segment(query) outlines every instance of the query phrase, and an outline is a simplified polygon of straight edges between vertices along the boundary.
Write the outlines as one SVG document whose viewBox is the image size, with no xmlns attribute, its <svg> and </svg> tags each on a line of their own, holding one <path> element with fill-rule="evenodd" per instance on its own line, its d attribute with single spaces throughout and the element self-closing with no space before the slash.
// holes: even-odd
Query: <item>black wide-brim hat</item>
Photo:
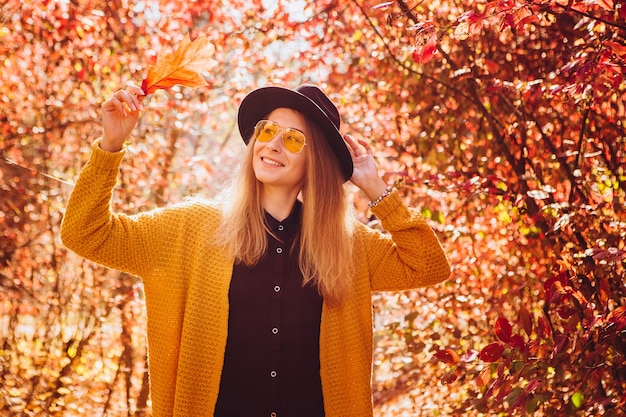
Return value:
<svg viewBox="0 0 626 417">
<path fill-rule="evenodd" d="M 319 127 L 336 155 L 344 180 L 348 181 L 351 177 L 353 172 L 353 165 L 351 156 L 346 144 L 339 130 L 340 126 L 340 117 L 337 108 L 325 94 L 316 85 L 304 84 L 293 90 L 286 88 L 275 86 L 262 87 L 252 91 L 242 100 L 238 114 L 238 124 L 240 133 L 246 145 L 253 136 L 255 126 L 258 121 L 266 117 L 274 110 L 278 108 L 289 108 L 300 112 Z"/>
</svg>

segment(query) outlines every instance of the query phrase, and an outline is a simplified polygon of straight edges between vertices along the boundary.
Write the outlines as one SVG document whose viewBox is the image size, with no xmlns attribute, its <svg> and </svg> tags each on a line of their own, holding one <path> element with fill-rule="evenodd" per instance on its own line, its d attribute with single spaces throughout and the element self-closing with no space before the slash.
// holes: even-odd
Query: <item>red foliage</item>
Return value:
<svg viewBox="0 0 626 417">
<path fill-rule="evenodd" d="M 374 397 L 378 415 L 444 415 L 625 415 L 626 278 L 626 171 L 626 83 L 626 7 L 619 1 L 553 1 L 421 2 L 366 0 L 357 2 L 313 1 L 301 10 L 287 2 L 248 1 L 140 2 L 22 2 L 7 0 L 0 7 L 4 25 L 0 29 L 0 245 L 1 414 L 99 415 L 114 408 L 149 413 L 140 289 L 134 277 L 124 277 L 70 256 L 57 239 L 58 227 L 71 183 L 99 132 L 98 109 L 104 97 L 127 82 L 139 83 L 158 51 L 181 42 L 183 35 L 204 36 L 216 46 L 208 89 L 170 88 L 151 95 L 120 174 L 120 192 L 113 197 L 117 208 L 130 213 L 172 202 L 199 191 L 212 196 L 230 176 L 242 146 L 234 130 L 237 104 L 245 92 L 259 85 L 319 82 L 339 104 L 345 130 L 370 140 L 388 181 L 404 180 L 403 199 L 418 208 L 439 234 L 455 270 L 447 284 L 404 294 L 374 294 L 376 329 Z M 353 196 L 358 213 L 375 228 L 362 195 Z M 393 409 L 394 399 L 403 397 L 420 409 Z"/>
<path fill-rule="evenodd" d="M 504 345 L 498 342 L 494 342 L 484 347 L 480 352 L 478 356 L 480 360 L 490 363 L 500 360 L 505 349 Z"/>
<path fill-rule="evenodd" d="M 460 360 L 459 356 L 456 352 L 451 349 L 445 349 L 437 351 L 434 355 L 435 357 L 441 361 L 447 364 L 457 364 Z"/>
<path fill-rule="evenodd" d="M 512 334 L 512 329 L 511 325 L 507 319 L 503 317 L 499 317 L 496 321 L 494 326 L 494 330 L 496 335 L 501 341 L 506 343 L 510 342 Z"/>
<path fill-rule="evenodd" d="M 412 55 L 415 62 L 420 63 L 426 63 L 430 61 L 437 51 L 437 32 L 433 22 L 428 21 L 424 22 L 420 22 L 409 29 L 416 32 L 415 39 L 415 49 Z"/>
<path fill-rule="evenodd" d="M 621 306 L 616 308 L 608 314 L 606 319 L 607 323 L 614 325 L 617 332 L 622 332 L 626 327 L 626 306 Z"/>
</svg>

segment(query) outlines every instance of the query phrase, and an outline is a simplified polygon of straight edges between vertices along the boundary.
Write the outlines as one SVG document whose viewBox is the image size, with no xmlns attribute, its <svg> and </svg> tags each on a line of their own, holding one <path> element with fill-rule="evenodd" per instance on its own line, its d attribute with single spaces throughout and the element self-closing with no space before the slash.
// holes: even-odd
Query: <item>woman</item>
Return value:
<svg viewBox="0 0 626 417">
<path fill-rule="evenodd" d="M 115 93 L 102 107 L 103 137 L 95 142 L 90 159 L 82 171 L 68 203 L 62 227 L 63 243 L 86 258 L 142 277 L 147 305 L 150 375 L 154 416 L 263 416 L 332 417 L 371 416 L 372 291 L 401 290 L 435 284 L 448 278 L 451 269 L 436 236 L 417 211 L 404 206 L 397 192 L 379 177 L 370 146 L 364 141 L 341 135 L 339 113 L 331 101 L 316 86 L 304 85 L 294 90 L 280 87 L 267 87 L 254 90 L 242 100 L 238 116 L 239 129 L 248 149 L 229 204 L 219 205 L 194 198 L 173 206 L 131 216 L 111 212 L 110 200 L 124 152 L 123 147 L 142 111 L 141 88 L 132 86 Z M 368 196 L 371 208 L 389 234 L 373 231 L 353 218 L 342 185 L 349 180 Z"/>
</svg>

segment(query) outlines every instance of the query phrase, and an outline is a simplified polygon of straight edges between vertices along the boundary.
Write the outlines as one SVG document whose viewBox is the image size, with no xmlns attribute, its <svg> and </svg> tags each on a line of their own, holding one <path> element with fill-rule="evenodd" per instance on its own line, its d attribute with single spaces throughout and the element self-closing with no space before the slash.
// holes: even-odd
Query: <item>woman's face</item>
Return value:
<svg viewBox="0 0 626 417">
<path fill-rule="evenodd" d="M 285 128 L 296 129 L 306 134 L 306 128 L 304 118 L 296 111 L 285 108 L 278 108 L 271 112 L 267 119 L 278 124 L 281 129 L 276 136 L 267 142 L 254 141 L 253 158 L 253 167 L 256 178 L 262 183 L 266 189 L 279 188 L 289 191 L 299 192 L 302 187 L 306 171 L 307 147 L 298 153 L 293 153 L 286 149 L 283 143 L 282 137 Z"/>
</svg>

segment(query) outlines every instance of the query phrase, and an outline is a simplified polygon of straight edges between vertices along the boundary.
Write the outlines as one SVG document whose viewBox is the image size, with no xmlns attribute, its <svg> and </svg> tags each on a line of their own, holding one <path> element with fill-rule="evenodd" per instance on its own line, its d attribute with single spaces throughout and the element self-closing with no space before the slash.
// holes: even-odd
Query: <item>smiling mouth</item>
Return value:
<svg viewBox="0 0 626 417">
<path fill-rule="evenodd" d="M 284 166 L 284 165 L 275 160 L 263 157 L 260 159 L 265 163 L 269 165 L 280 167 Z"/>
</svg>

